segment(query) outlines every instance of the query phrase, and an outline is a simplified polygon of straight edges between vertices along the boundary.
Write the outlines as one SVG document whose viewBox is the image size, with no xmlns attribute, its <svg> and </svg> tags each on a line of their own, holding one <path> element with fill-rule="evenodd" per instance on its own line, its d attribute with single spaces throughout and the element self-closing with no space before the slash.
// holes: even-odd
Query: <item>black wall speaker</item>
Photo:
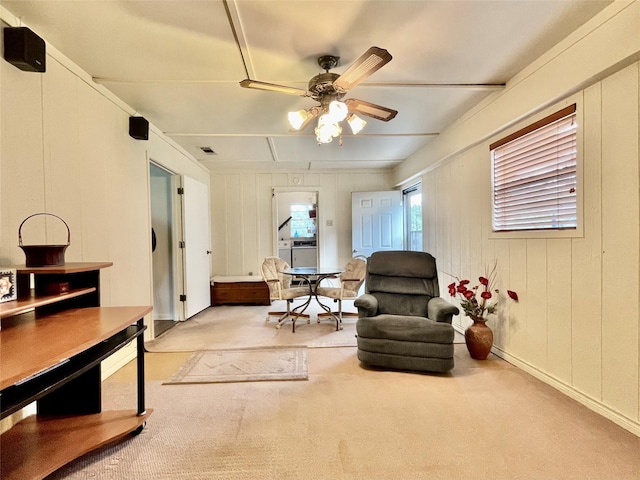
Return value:
<svg viewBox="0 0 640 480">
<path fill-rule="evenodd" d="M 139 140 L 148 140 L 149 130 L 149 122 L 143 117 L 135 117 L 131 116 L 133 117 L 129 117 L 129 135 L 133 138 Z"/>
<path fill-rule="evenodd" d="M 35 72 L 46 72 L 45 41 L 27 27 L 7 27 L 3 29 L 4 37 L 4 59 L 21 70 Z"/>
</svg>

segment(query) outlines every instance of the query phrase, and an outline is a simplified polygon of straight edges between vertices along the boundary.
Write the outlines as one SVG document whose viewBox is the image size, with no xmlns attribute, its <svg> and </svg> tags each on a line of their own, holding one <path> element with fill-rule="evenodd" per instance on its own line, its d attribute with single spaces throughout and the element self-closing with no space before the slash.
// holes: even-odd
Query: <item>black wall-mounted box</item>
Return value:
<svg viewBox="0 0 640 480">
<path fill-rule="evenodd" d="M 129 135 L 133 138 L 139 140 L 148 140 L 149 130 L 149 122 L 143 117 L 129 117 Z"/>
<path fill-rule="evenodd" d="M 27 27 L 6 27 L 3 29 L 4 37 L 4 59 L 21 70 L 35 72 L 46 72 L 46 58 L 45 41 Z"/>
</svg>

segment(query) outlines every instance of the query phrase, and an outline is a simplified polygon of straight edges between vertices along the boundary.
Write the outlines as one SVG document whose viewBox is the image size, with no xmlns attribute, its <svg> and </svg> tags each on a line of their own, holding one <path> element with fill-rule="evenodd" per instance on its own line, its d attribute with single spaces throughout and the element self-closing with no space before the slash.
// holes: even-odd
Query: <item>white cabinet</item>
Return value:
<svg viewBox="0 0 640 480">
<path fill-rule="evenodd" d="M 278 243 L 278 256 L 287 262 L 290 266 L 292 262 L 291 251 L 291 242 L 288 240 L 280 240 Z"/>
<path fill-rule="evenodd" d="M 295 247 L 291 249 L 292 255 L 292 260 L 291 267 L 317 267 L 317 247 Z"/>
</svg>

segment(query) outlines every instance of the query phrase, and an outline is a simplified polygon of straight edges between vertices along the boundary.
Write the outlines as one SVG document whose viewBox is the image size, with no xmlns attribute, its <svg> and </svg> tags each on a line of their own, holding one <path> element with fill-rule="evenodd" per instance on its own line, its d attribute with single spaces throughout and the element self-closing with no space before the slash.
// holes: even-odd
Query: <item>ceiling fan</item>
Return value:
<svg viewBox="0 0 640 480">
<path fill-rule="evenodd" d="M 321 105 L 294 112 L 289 112 L 288 117 L 293 130 L 298 131 L 303 130 L 313 119 L 318 118 L 318 124 L 315 130 L 318 143 L 330 143 L 334 137 L 341 137 L 342 129 L 339 123 L 346 119 L 355 135 L 363 128 L 366 122 L 358 117 L 356 113 L 387 122 L 399 113 L 393 109 L 356 99 L 341 100 L 348 92 L 390 61 L 392 57 L 387 50 L 375 46 L 370 48 L 356 60 L 340 75 L 328 71 L 338 65 L 339 57 L 331 55 L 323 55 L 318 58 L 318 64 L 326 71 L 315 76 L 309 81 L 308 90 L 247 79 L 240 81 L 242 87 L 313 98 Z"/>
</svg>

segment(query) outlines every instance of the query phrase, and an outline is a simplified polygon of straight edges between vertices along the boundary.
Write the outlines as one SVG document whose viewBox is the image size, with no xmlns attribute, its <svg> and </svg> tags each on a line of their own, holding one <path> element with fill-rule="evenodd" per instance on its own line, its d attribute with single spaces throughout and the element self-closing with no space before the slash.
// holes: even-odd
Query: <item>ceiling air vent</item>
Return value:
<svg viewBox="0 0 640 480">
<path fill-rule="evenodd" d="M 204 153 L 207 155 L 217 155 L 217 154 L 211 147 L 207 146 L 200 146 L 202 147 L 197 147 Z"/>
</svg>

